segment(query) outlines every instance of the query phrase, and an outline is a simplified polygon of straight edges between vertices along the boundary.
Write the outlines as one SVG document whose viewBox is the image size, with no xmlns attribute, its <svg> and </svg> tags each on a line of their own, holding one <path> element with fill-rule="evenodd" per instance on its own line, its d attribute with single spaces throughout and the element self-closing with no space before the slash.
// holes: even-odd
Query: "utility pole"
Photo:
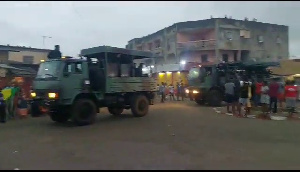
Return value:
<svg viewBox="0 0 300 172">
<path fill-rule="evenodd" d="M 48 38 L 53 38 L 49 36 L 42 36 L 43 40 L 43 47 L 46 48 L 45 45 L 45 39 Z"/>
</svg>

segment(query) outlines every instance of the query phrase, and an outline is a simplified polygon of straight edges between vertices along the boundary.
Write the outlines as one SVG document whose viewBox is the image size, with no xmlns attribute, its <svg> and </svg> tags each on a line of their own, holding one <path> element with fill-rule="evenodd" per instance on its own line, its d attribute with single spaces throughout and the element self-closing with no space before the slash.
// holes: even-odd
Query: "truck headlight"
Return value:
<svg viewBox="0 0 300 172">
<path fill-rule="evenodd" d="M 31 92 L 31 94 L 30 94 L 32 98 L 36 97 L 36 93 L 35 92 Z"/>
<path fill-rule="evenodd" d="M 56 93 L 48 93 L 48 97 L 54 99 L 54 98 L 58 98 L 58 94 Z"/>
<path fill-rule="evenodd" d="M 193 94 L 196 94 L 200 92 L 196 90 L 193 90 Z"/>
<path fill-rule="evenodd" d="M 189 90 L 187 89 L 184 91 L 188 94 L 189 94 Z"/>
</svg>

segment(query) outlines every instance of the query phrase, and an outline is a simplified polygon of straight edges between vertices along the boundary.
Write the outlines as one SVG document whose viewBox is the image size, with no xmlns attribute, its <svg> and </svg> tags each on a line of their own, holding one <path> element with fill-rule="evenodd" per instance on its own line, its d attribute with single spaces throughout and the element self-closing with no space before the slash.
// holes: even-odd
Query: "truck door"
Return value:
<svg viewBox="0 0 300 172">
<path fill-rule="evenodd" d="M 72 103 L 71 101 L 73 100 L 74 96 L 81 92 L 81 91 L 83 84 L 84 81 L 83 70 L 84 72 L 82 62 L 66 62 L 63 73 L 62 84 L 62 88 L 63 100 L 65 103 L 70 102 L 68 103 Z"/>
</svg>

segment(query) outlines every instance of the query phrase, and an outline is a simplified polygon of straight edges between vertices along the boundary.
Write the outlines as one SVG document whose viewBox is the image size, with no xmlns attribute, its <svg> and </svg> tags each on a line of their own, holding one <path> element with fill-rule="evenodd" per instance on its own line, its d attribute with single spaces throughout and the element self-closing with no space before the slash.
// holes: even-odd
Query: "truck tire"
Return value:
<svg viewBox="0 0 300 172">
<path fill-rule="evenodd" d="M 108 107 L 108 109 L 109 113 L 115 116 L 117 116 L 121 115 L 124 109 L 122 108 L 112 107 Z"/>
<path fill-rule="evenodd" d="M 73 105 L 72 110 L 72 120 L 75 124 L 79 126 L 88 125 L 94 123 L 97 113 L 97 108 L 95 104 L 92 100 L 86 99 L 77 99 Z"/>
<path fill-rule="evenodd" d="M 218 107 L 220 107 L 222 103 L 222 97 L 220 91 L 216 90 L 211 90 L 208 94 L 208 102 L 209 106 Z"/>
<path fill-rule="evenodd" d="M 148 112 L 149 108 L 149 101 L 146 96 L 142 95 L 137 95 L 133 97 L 131 101 L 131 108 L 132 114 L 136 117 L 141 117 L 145 116 Z"/>
<path fill-rule="evenodd" d="M 59 107 L 61 108 L 56 108 L 49 111 L 50 119 L 51 117 L 52 121 L 60 123 L 63 123 L 67 122 L 70 118 L 70 114 L 69 109 L 68 109 L 64 107 Z"/>
</svg>

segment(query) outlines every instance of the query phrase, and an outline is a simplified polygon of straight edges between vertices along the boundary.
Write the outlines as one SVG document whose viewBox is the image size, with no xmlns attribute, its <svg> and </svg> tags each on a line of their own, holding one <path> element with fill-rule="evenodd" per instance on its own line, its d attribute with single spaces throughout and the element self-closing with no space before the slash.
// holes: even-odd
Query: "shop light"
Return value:
<svg viewBox="0 0 300 172">
<path fill-rule="evenodd" d="M 167 74 L 171 74 L 173 72 L 166 72 Z"/>
</svg>

